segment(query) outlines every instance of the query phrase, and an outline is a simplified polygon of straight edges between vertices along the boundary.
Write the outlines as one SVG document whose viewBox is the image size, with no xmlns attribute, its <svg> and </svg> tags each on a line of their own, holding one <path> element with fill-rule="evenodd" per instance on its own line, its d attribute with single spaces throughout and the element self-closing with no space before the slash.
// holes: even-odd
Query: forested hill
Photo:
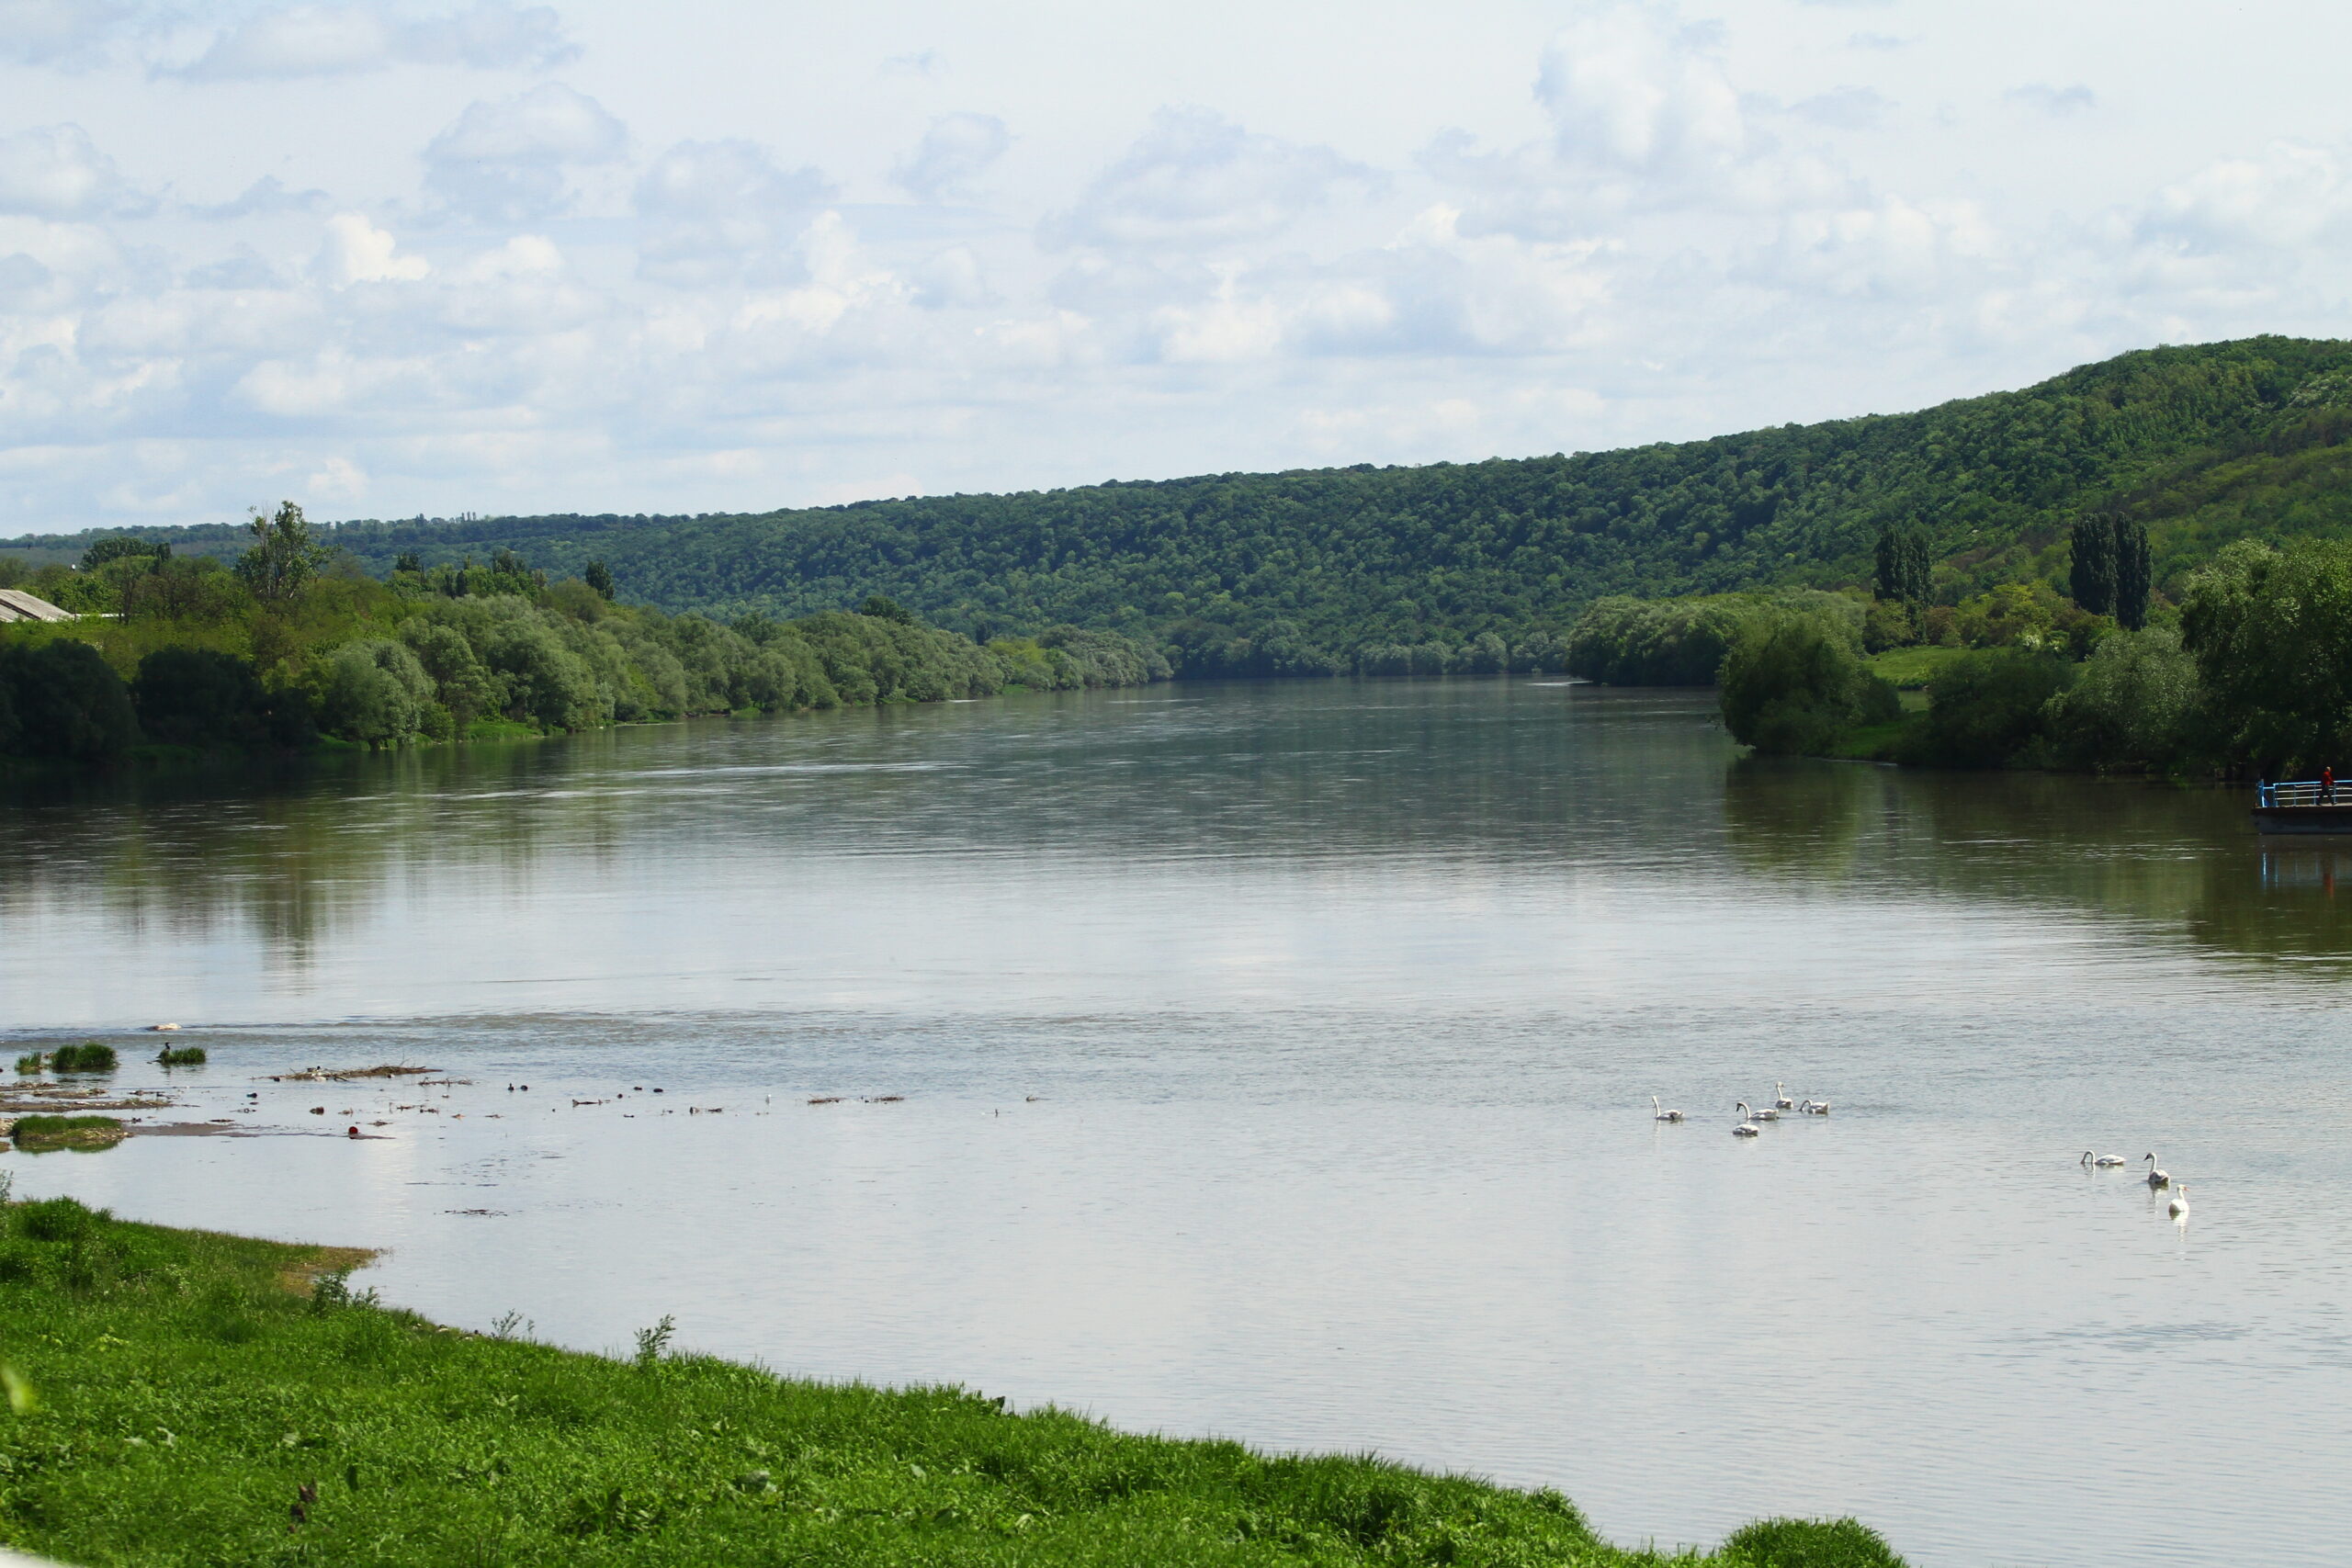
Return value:
<svg viewBox="0 0 2352 1568">
<path fill-rule="evenodd" d="M 1939 597 L 2063 570 L 2064 528 L 2083 510 L 2120 509 L 2150 523 L 2161 587 L 2237 534 L 2352 532 L 2352 343 L 2267 338 L 2132 353 L 2037 385 L 1914 412 L 1762 430 L 1692 443 L 1464 465 L 1234 474 L 1025 493 L 911 499 L 748 515 L 656 518 L 562 516 L 343 525 L 331 536 L 381 572 L 406 550 L 432 564 L 512 547 L 536 567 L 568 572 L 604 558 L 626 598 L 665 607 L 798 615 L 885 593 L 942 626 L 984 637 L 1069 622 L 1148 636 L 1185 649 L 1187 668 L 1264 671 L 1392 662 L 1413 649 L 1549 640 L 1591 599 L 1606 593 L 1661 595 L 1789 582 L 1830 586 L 1866 581 L 1871 543 L 1883 524 L 1918 522 L 1934 541 Z"/>
</svg>

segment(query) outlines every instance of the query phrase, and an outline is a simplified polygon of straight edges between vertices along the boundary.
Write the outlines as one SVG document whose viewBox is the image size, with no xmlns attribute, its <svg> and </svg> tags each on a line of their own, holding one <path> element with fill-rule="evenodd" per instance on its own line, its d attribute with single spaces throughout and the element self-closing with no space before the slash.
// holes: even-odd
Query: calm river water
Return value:
<svg viewBox="0 0 2352 1568">
<path fill-rule="evenodd" d="M 1387 1456 L 1566 1491 L 1615 1540 L 1707 1543 L 1759 1514 L 1858 1514 L 1920 1565 L 2340 1563 L 2352 1484 L 2352 1033 L 2340 1003 L 2352 953 L 2352 843 L 2265 846 L 2235 795 L 2077 780 L 1739 761 L 1700 694 L 1613 692 L 1518 680 L 1197 686 L 626 730 L 543 745 L 367 759 L 274 783 L 127 786 L 0 802 L 0 1022 L 17 1047 L 180 1021 L 212 1065 L 175 1077 L 196 1116 L 301 1136 L 138 1139 L 103 1155 L 6 1156 L 21 1194 L 68 1191 L 138 1217 L 391 1249 L 370 1277 L 387 1298 L 468 1326 L 519 1311 L 548 1339 L 605 1349 L 671 1313 L 682 1344 L 823 1378 L 953 1382 L 1137 1427 Z M 260 1074 L 393 1060 L 447 1069 L 458 1088 L 275 1086 Z M 1776 1080 L 1836 1108 L 1735 1140 L 1733 1101 L 1770 1100 Z M 2194 1196 L 2185 1225 L 2136 1177 L 2151 1148 Z M 2136 1163 L 2095 1175 L 2076 1164 L 2089 1146 Z M 1655 1123 L 1654 1092 L 1691 1120 Z"/>
</svg>

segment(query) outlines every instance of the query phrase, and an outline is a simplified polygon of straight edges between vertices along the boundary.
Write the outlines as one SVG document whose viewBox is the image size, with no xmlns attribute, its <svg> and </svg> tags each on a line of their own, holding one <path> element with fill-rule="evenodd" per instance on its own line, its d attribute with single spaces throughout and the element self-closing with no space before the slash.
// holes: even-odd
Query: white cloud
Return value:
<svg viewBox="0 0 2352 1568">
<path fill-rule="evenodd" d="M 326 191 L 314 188 L 290 191 L 276 175 L 264 175 L 229 202 L 189 209 L 193 215 L 209 220 L 232 221 L 258 217 L 295 213 L 311 214 L 324 210 L 333 204 Z"/>
<path fill-rule="evenodd" d="M 2192 254 L 2238 253 L 2249 248 L 2305 247 L 2342 234 L 2352 207 L 2344 158 L 2331 149 L 2282 141 L 2256 156 L 2220 160 L 2159 191 L 2137 222 L 2141 237 Z"/>
<path fill-rule="evenodd" d="M 143 209 L 150 203 L 126 182 L 111 159 L 98 150 L 86 132 L 77 125 L 66 124 L 32 129 L 0 138 L 0 211 L 62 218 L 87 217 Z"/>
<path fill-rule="evenodd" d="M 933 201 L 972 194 L 974 183 L 1004 152 L 1012 140 L 1003 121 L 990 115 L 967 112 L 934 118 L 913 153 L 893 169 L 892 181 L 919 198 Z"/>
<path fill-rule="evenodd" d="M 569 203 L 568 172 L 576 167 L 614 162 L 624 155 L 628 140 L 625 127 L 596 101 L 560 83 L 548 83 L 512 97 L 474 102 L 425 148 L 426 187 L 455 211 L 487 221 L 531 221 L 561 211 Z"/>
<path fill-rule="evenodd" d="M 2078 83 L 2061 87 L 2041 83 L 2034 83 L 2010 88 L 2002 95 L 2005 100 L 2058 118 L 2084 113 L 2098 107 L 2098 96 L 2088 86 Z"/>
<path fill-rule="evenodd" d="M 1071 209 L 1048 220 L 1040 231 L 1047 245 L 1154 248 L 1213 245 L 1267 238 L 1282 232 L 1306 210 L 1328 202 L 1341 187 L 1375 186 L 1379 176 L 1326 147 L 1301 145 L 1248 131 L 1219 116 L 1200 108 L 1163 108 L 1128 152 L 1092 179 Z"/>
<path fill-rule="evenodd" d="M 741 280 L 777 281 L 786 273 L 797 273 L 798 260 L 787 254 L 787 242 L 813 210 L 835 195 L 831 183 L 813 166 L 782 170 L 766 150 L 747 140 L 678 142 L 656 159 L 636 185 L 635 207 L 646 228 L 639 252 L 639 276 L 675 286 L 702 287 Z"/>
<path fill-rule="evenodd" d="M 320 254 L 320 266 L 326 278 L 336 288 L 373 282 L 413 282 L 424 278 L 432 269 L 425 258 L 399 254 L 396 238 L 357 213 L 344 213 L 328 220 L 326 239 Z"/>
<path fill-rule="evenodd" d="M 1702 177 L 1745 154 L 1750 141 L 1738 97 L 1722 66 L 1720 29 L 1683 25 L 1673 9 L 1630 0 L 1596 0 L 1556 35 L 1544 52 L 1535 92 L 1554 123 L 1557 147 L 1565 161 L 1621 175 L 1653 180 L 1688 180 Z"/>
<path fill-rule="evenodd" d="M 0 58 L 32 64 L 70 62 L 88 58 L 130 13 L 130 6 L 99 0 L 0 0 Z"/>
<path fill-rule="evenodd" d="M 197 80 L 231 81 L 343 74 L 382 70 L 399 63 L 454 64 L 483 69 L 548 67 L 571 59 L 579 51 L 565 38 L 558 14 L 545 6 L 521 9 L 492 1 L 469 9 L 404 22 L 374 6 L 305 5 L 265 9 L 217 35 L 203 55 L 176 73 Z"/>
</svg>

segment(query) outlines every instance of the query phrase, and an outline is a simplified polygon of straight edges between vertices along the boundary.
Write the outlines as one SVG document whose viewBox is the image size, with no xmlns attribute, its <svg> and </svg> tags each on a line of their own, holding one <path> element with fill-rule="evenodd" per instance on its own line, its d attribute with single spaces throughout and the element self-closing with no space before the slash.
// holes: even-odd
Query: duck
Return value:
<svg viewBox="0 0 2352 1568">
<path fill-rule="evenodd" d="M 2187 1187 L 2185 1182 L 2168 1203 L 2167 1212 L 2170 1217 L 2177 1220 L 2185 1219 L 2189 1212 L 2189 1204 L 2187 1193 Z"/>
<path fill-rule="evenodd" d="M 1664 1122 L 1680 1122 L 1686 1120 L 1685 1112 L 1679 1109 L 1663 1108 L 1659 1097 L 1653 1095 L 1654 1121 Z"/>
<path fill-rule="evenodd" d="M 1794 1102 L 1786 1093 L 1784 1085 L 1776 1079 L 1776 1098 L 1774 1103 L 1775 1108 L 1779 1110 L 1795 1109 Z"/>
<path fill-rule="evenodd" d="M 2161 1189 L 2170 1185 L 2170 1178 L 2167 1172 L 2156 1165 L 2156 1156 L 2150 1152 L 2142 1157 L 2151 1167 L 2144 1180 L 2153 1189 Z"/>
</svg>

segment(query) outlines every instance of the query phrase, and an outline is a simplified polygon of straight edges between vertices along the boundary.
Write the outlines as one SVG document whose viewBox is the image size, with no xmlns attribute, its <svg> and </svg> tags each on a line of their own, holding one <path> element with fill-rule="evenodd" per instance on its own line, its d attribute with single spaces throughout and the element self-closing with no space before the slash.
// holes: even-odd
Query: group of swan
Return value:
<svg viewBox="0 0 2352 1568">
<path fill-rule="evenodd" d="M 1752 1137 L 1761 1134 L 1760 1122 L 1778 1120 L 1782 1111 L 1795 1111 L 1803 1114 L 1827 1115 L 1831 1109 L 1829 1101 L 1808 1099 L 1799 1103 L 1787 1095 L 1784 1085 L 1776 1081 L 1774 1103 L 1762 1110 L 1754 1109 L 1745 1100 L 1735 1102 L 1741 1118 L 1732 1130 L 1735 1136 Z M 1664 1108 L 1659 1097 L 1653 1095 L 1654 1120 L 1662 1122 L 1681 1122 L 1688 1119 L 1682 1109 Z"/>
<path fill-rule="evenodd" d="M 2143 1156 L 2143 1162 L 2149 1167 L 2144 1178 L 2145 1183 L 2152 1190 L 2166 1189 L 2172 1185 L 2170 1174 L 2159 1165 L 2156 1156 L 2152 1151 Z M 2113 1155 L 2099 1155 L 2086 1150 L 2077 1164 L 2088 1168 L 2105 1168 L 2122 1166 L 2128 1163 L 2123 1156 Z M 2187 1184 L 2183 1183 L 2170 1199 L 2167 1207 L 2168 1215 L 2177 1219 L 2186 1217 L 2189 1211 Z"/>
</svg>

